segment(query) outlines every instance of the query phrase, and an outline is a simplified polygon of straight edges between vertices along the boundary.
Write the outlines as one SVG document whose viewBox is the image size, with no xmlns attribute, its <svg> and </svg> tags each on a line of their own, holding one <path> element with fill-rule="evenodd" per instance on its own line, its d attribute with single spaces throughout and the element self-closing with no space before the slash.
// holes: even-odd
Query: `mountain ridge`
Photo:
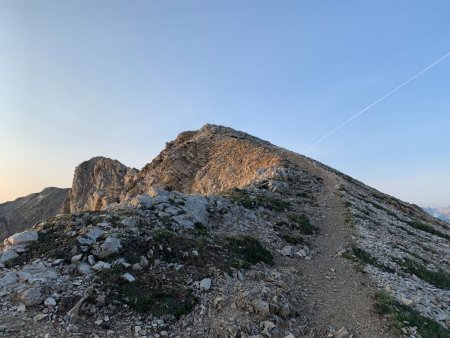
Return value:
<svg viewBox="0 0 450 338">
<path fill-rule="evenodd" d="M 226 337 L 381 337 L 448 337 L 450 325 L 450 226 L 432 217 L 418 207 L 382 193 L 330 167 L 247 134 L 222 126 L 206 125 L 199 130 L 182 133 L 142 170 L 129 168 L 114 160 L 98 157 L 82 163 L 76 168 L 70 199 L 71 213 L 42 220 L 30 231 L 7 238 L 2 248 L 0 279 L 4 307 L 0 311 L 1 320 L 0 331 L 62 336 L 101 334 L 117 336 Z M 24 323 L 34 318 L 33 327 Z M 18 312 L 23 324 L 15 318 Z"/>
</svg>

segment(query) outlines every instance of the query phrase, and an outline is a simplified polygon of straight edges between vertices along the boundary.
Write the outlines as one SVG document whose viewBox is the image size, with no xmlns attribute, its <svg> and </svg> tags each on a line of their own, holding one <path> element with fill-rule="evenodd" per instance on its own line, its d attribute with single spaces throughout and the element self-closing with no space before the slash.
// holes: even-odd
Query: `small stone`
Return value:
<svg viewBox="0 0 450 338">
<path fill-rule="evenodd" d="M 100 261 L 98 262 L 91 268 L 97 271 L 99 271 L 105 269 L 109 269 L 111 268 L 111 264 L 103 261 Z"/>
<path fill-rule="evenodd" d="M 90 265 L 95 265 L 96 263 L 95 259 L 93 255 L 89 255 L 88 257 L 88 261 Z"/>
<path fill-rule="evenodd" d="M 0 281 L 0 287 L 6 287 L 15 283 L 19 280 L 18 279 L 17 273 L 13 272 L 8 272 Z"/>
<path fill-rule="evenodd" d="M 56 266 L 62 264 L 64 261 L 64 259 L 55 259 L 52 263 L 53 266 Z"/>
<path fill-rule="evenodd" d="M 143 267 L 145 267 L 149 265 L 149 261 L 148 260 L 145 256 L 141 256 L 140 259 L 140 265 Z"/>
<path fill-rule="evenodd" d="M 206 291 L 210 289 L 211 288 L 212 280 L 210 278 L 206 278 L 200 281 L 200 289 Z"/>
<path fill-rule="evenodd" d="M 50 297 L 49 297 L 45 299 L 44 304 L 46 306 L 54 306 L 52 307 L 56 306 L 56 300 L 54 298 Z"/>
<path fill-rule="evenodd" d="M 141 267 L 140 263 L 136 263 L 132 265 L 132 269 L 133 271 L 137 271 L 142 270 L 142 265 Z"/>
<path fill-rule="evenodd" d="M 262 333 L 267 336 L 270 337 L 271 337 L 271 335 L 270 331 L 275 328 L 276 328 L 276 326 L 273 322 L 269 321 L 265 321 L 261 323 L 260 322 L 260 327 L 264 329 L 263 330 Z"/>
<path fill-rule="evenodd" d="M 413 301 L 411 299 L 405 298 L 401 298 L 401 303 L 407 306 L 409 306 L 413 304 Z"/>
<path fill-rule="evenodd" d="M 38 233 L 35 231 L 26 231 L 24 232 L 18 233 L 8 237 L 6 241 L 10 243 L 13 246 L 21 244 L 27 244 L 30 242 L 37 241 L 38 239 Z"/>
<path fill-rule="evenodd" d="M 2 263 L 14 258 L 15 258 L 19 256 L 15 250 L 12 249 L 14 248 L 9 248 L 5 250 L 1 256 L 0 261 Z"/>
<path fill-rule="evenodd" d="M 41 304 L 44 299 L 46 298 L 43 292 L 43 289 L 39 287 L 34 287 L 32 288 L 26 289 L 20 296 L 21 301 L 26 305 L 29 306 L 33 306 Z"/>
<path fill-rule="evenodd" d="M 99 320 L 94 321 L 94 324 L 98 326 L 102 324 L 103 322 L 103 320 L 101 319 Z"/>
<path fill-rule="evenodd" d="M 292 246 L 286 246 L 282 248 L 280 252 L 283 256 L 291 256 L 293 255 L 294 247 Z"/>
<path fill-rule="evenodd" d="M 92 273 L 91 266 L 89 264 L 85 263 L 80 263 L 77 268 L 77 271 L 82 275 L 88 275 Z"/>
<path fill-rule="evenodd" d="M 262 318 L 266 318 L 270 316 L 270 308 L 268 303 L 262 300 L 254 300 L 252 303 L 253 308 L 255 312 L 261 316 Z"/>
<path fill-rule="evenodd" d="M 121 247 L 121 243 L 120 239 L 113 237 L 108 237 L 105 241 L 100 247 L 100 251 L 97 256 L 101 257 L 99 258 L 104 258 L 118 252 Z"/>
<path fill-rule="evenodd" d="M 139 326 L 135 326 L 134 328 L 134 332 L 137 333 L 139 333 L 141 331 L 141 327 Z"/>
<path fill-rule="evenodd" d="M 21 305 L 17 306 L 16 311 L 22 313 L 26 311 L 26 306 L 23 304 L 19 304 Z"/>
<path fill-rule="evenodd" d="M 90 245 L 96 242 L 99 237 L 103 234 L 103 230 L 97 227 L 92 228 L 89 232 L 78 237 L 77 236 L 77 241 L 82 245 Z"/>
<path fill-rule="evenodd" d="M 122 279 L 123 278 L 129 282 L 133 282 L 135 281 L 135 277 L 134 277 L 130 274 L 128 273 L 126 273 L 122 275 Z"/>
<path fill-rule="evenodd" d="M 33 321 L 40 321 L 48 317 L 48 314 L 38 314 L 33 317 Z"/>
<path fill-rule="evenodd" d="M 74 255 L 71 259 L 72 263 L 81 261 L 81 260 L 83 256 L 83 254 L 76 254 L 78 255 Z"/>
</svg>

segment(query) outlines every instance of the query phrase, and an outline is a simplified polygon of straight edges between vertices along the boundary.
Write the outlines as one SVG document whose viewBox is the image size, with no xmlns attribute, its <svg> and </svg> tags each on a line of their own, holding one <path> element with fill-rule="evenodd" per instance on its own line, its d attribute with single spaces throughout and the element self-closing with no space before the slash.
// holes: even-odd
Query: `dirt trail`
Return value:
<svg viewBox="0 0 450 338">
<path fill-rule="evenodd" d="M 353 262 L 336 255 L 339 251 L 351 242 L 355 230 L 348 226 L 345 222 L 345 209 L 338 195 L 336 188 L 339 183 L 339 178 L 324 171 L 320 175 L 324 180 L 326 189 L 318 197 L 319 206 L 313 222 L 319 228 L 320 234 L 312 241 L 312 249 L 318 252 L 308 261 L 304 261 L 299 268 L 302 274 L 303 284 L 308 291 L 307 306 L 310 312 L 309 316 L 313 324 L 317 329 L 313 336 L 318 337 L 327 337 L 331 326 L 338 330 L 344 327 L 356 337 L 373 338 L 393 337 L 387 330 L 386 325 L 373 311 L 373 296 L 375 289 L 368 277 L 362 273 L 357 271 Z"/>
</svg>

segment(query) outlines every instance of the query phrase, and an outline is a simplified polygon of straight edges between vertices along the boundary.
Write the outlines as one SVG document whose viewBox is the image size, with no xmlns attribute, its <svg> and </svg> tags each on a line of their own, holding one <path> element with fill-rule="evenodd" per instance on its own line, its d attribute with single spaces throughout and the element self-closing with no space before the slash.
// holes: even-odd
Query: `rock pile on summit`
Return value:
<svg viewBox="0 0 450 338">
<path fill-rule="evenodd" d="M 416 207 L 382 194 L 324 165 L 241 132 L 219 126 L 207 125 L 198 131 L 182 133 L 154 160 L 140 171 L 106 158 L 95 158 L 77 166 L 68 202 L 71 212 L 40 220 L 33 228 L 6 238 L 1 248 L 0 265 L 0 335 L 11 337 L 269 337 L 279 338 L 306 337 L 449 337 L 449 294 L 450 230 L 446 224 L 431 217 Z"/>
</svg>

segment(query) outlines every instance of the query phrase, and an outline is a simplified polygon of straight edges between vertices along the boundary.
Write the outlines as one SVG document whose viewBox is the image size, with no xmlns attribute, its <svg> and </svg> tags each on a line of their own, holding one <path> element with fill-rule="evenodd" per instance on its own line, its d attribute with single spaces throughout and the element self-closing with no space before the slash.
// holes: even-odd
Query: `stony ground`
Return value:
<svg viewBox="0 0 450 338">
<path fill-rule="evenodd" d="M 83 171 L 84 180 L 75 180 L 82 190 L 90 191 L 103 210 L 75 212 L 41 221 L 30 231 L 14 235 L 5 240 L 0 259 L 0 337 L 246 337 L 250 338 L 335 337 L 344 338 L 369 337 L 449 338 L 450 229 L 447 224 L 432 218 L 416 207 L 382 194 L 326 166 L 228 128 L 206 125 L 201 131 L 182 134 L 150 165 L 140 172 L 141 178 L 130 190 L 122 191 L 120 187 L 135 183 L 122 181 L 128 171 L 117 164 L 118 170 L 95 176 Z M 245 161 L 234 155 L 233 149 L 252 154 Z M 151 187 L 152 181 L 168 183 L 165 189 Z M 257 168 L 262 156 L 267 167 Z M 190 195 L 186 193 L 200 192 L 206 195 Z M 214 151 L 206 147 L 214 142 Z M 90 197 L 81 193 L 79 200 Z M 196 150 L 200 156 L 192 161 Z"/>
</svg>

